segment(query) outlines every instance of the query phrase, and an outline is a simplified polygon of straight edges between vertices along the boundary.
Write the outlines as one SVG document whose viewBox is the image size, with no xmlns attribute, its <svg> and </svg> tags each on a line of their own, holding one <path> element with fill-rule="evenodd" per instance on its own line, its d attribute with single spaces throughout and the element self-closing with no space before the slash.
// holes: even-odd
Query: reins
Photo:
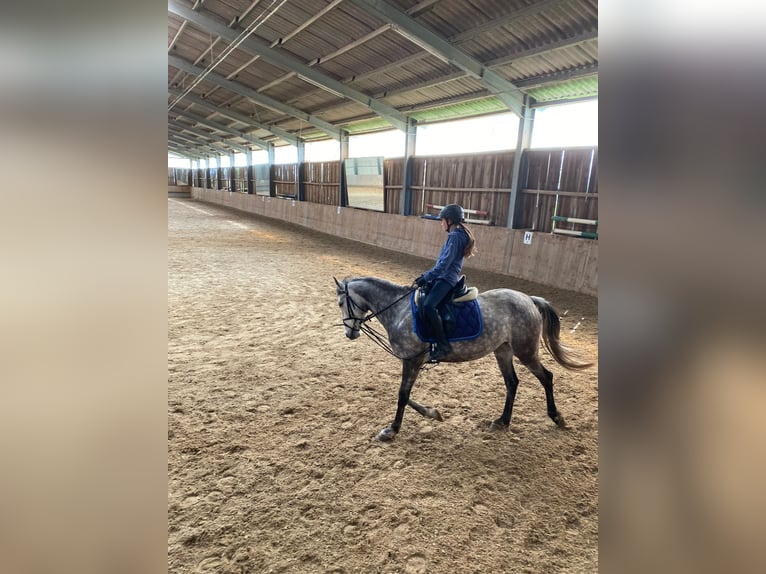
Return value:
<svg viewBox="0 0 766 574">
<path fill-rule="evenodd" d="M 379 311 L 371 313 L 360 319 L 354 316 L 354 308 L 359 309 L 359 306 L 354 303 L 348 290 L 347 282 L 344 286 L 346 301 L 346 305 L 349 316 L 343 319 L 343 326 L 354 330 L 353 324 L 358 321 L 360 326 L 356 329 L 363 333 L 385 351 L 395 357 L 401 360 L 410 360 L 418 357 L 428 352 L 428 347 L 423 351 L 408 358 L 401 357 L 394 352 L 389 340 L 384 334 L 374 329 L 371 325 L 367 324 L 370 320 L 380 315 L 395 305 L 415 291 L 415 287 L 411 288 L 403 295 Z M 352 321 L 352 326 L 345 324 L 348 320 Z"/>
</svg>

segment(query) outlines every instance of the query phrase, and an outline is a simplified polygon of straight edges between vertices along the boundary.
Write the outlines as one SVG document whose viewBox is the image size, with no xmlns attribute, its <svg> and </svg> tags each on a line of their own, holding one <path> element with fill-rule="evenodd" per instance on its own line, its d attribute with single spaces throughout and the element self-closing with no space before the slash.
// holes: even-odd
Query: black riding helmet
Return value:
<svg viewBox="0 0 766 574">
<path fill-rule="evenodd" d="M 462 223 L 464 219 L 464 210 L 460 205 L 456 204 L 451 204 L 446 206 L 440 211 L 439 215 L 439 219 L 448 219 L 455 223 Z"/>
</svg>

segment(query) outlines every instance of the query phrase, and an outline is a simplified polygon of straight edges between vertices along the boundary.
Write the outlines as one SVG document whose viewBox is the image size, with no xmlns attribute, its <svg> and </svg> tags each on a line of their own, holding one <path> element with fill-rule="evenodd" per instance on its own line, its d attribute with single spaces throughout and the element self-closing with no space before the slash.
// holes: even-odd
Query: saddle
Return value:
<svg viewBox="0 0 766 574">
<path fill-rule="evenodd" d="M 462 275 L 452 290 L 443 303 L 436 308 L 442 320 L 445 333 L 448 337 L 454 330 L 457 324 L 455 310 L 453 304 L 457 304 L 469 302 L 477 299 L 479 292 L 477 287 L 466 287 L 465 282 L 465 275 Z M 421 304 L 427 293 L 427 289 L 419 288 L 415 299 L 415 303 L 420 317 Z"/>
</svg>

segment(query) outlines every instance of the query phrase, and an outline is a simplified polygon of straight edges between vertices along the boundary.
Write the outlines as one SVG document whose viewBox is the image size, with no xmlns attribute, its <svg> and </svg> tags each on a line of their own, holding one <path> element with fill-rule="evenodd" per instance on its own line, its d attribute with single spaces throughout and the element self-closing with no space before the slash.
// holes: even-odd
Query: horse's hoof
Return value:
<svg viewBox="0 0 766 574">
<path fill-rule="evenodd" d="M 507 431 L 509 427 L 509 425 L 504 424 L 499 418 L 490 424 L 489 429 L 490 432 L 494 432 Z"/>
<path fill-rule="evenodd" d="M 424 414 L 429 418 L 434 419 L 438 421 L 443 422 L 443 420 L 442 416 L 438 410 L 432 407 L 427 407 Z"/>
<path fill-rule="evenodd" d="M 553 420 L 558 427 L 563 429 L 567 428 L 566 422 L 565 421 L 563 417 L 559 414 L 553 418 Z"/>
<path fill-rule="evenodd" d="M 386 427 L 377 434 L 376 439 L 381 442 L 388 442 L 394 439 L 397 433 L 396 431 L 389 427 Z"/>
</svg>

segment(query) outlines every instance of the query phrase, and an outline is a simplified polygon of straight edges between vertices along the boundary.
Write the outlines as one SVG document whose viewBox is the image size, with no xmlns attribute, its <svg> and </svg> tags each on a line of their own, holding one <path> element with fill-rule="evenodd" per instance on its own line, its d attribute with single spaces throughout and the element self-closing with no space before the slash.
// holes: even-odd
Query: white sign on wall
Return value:
<svg viewBox="0 0 766 574">
<path fill-rule="evenodd" d="M 532 238 L 533 234 L 531 231 L 526 231 L 524 234 L 523 239 L 523 243 L 529 246 L 532 242 Z"/>
</svg>

